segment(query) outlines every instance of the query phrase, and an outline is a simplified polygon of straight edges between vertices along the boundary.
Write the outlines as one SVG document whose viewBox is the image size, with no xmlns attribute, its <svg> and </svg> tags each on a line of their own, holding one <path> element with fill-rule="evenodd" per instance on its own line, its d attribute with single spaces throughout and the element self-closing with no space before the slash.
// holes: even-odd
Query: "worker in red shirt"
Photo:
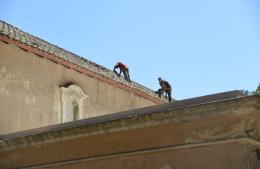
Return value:
<svg viewBox="0 0 260 169">
<path fill-rule="evenodd" d="M 124 76 L 127 81 L 131 82 L 129 73 L 129 69 L 127 65 L 122 63 L 123 62 L 118 62 L 114 67 L 113 73 L 114 71 L 120 78 L 122 71 L 124 75 Z M 119 73 L 115 70 L 118 68 L 120 69 L 120 72 Z"/>
</svg>

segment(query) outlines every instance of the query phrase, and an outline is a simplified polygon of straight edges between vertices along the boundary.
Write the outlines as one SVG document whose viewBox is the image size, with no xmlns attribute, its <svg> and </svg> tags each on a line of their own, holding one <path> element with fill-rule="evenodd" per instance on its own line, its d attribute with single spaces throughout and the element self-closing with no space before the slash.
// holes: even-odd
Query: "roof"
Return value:
<svg viewBox="0 0 260 169">
<path fill-rule="evenodd" d="M 123 77 L 118 78 L 112 71 L 105 67 L 86 59 L 66 50 L 39 38 L 23 31 L 5 22 L 0 20 L 0 37 L 6 37 L 31 48 L 34 49 L 40 50 L 40 51 L 48 54 L 53 55 L 58 59 L 60 59 L 64 61 L 80 67 L 88 70 L 103 77 L 105 77 L 112 80 L 122 84 L 127 87 L 129 88 L 135 89 L 155 98 L 162 101 L 164 100 L 159 98 L 158 97 L 154 92 L 154 91 L 142 85 L 132 81 L 131 83 L 127 82 Z"/>
</svg>

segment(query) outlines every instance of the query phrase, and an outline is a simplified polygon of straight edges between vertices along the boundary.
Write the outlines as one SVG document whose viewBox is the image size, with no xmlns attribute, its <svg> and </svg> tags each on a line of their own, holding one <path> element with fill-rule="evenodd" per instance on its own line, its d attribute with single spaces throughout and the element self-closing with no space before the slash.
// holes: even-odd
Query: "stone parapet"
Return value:
<svg viewBox="0 0 260 169">
<path fill-rule="evenodd" d="M 257 149 L 260 148 L 259 140 L 260 104 L 260 96 L 240 96 L 242 97 L 228 98 L 221 100 L 202 99 L 201 102 L 183 101 L 183 104 L 177 102 L 171 103 L 107 115 L 99 117 L 81 120 L 28 131 L 0 136 L 0 160 L 1 168 L 9 168 L 34 166 L 32 168 L 48 166 L 56 167 L 62 165 L 84 163 L 91 159 L 108 158 L 122 158 L 123 156 L 156 153 L 161 152 L 161 154 L 170 151 L 178 151 L 185 148 L 187 152 L 201 147 L 203 151 L 217 151 L 214 147 L 223 146 L 223 150 L 237 147 L 245 153 L 250 150 L 244 150 L 242 145 L 247 145 Z M 232 158 L 236 154 L 232 152 Z M 26 158 L 33 155 L 33 158 Z"/>
</svg>

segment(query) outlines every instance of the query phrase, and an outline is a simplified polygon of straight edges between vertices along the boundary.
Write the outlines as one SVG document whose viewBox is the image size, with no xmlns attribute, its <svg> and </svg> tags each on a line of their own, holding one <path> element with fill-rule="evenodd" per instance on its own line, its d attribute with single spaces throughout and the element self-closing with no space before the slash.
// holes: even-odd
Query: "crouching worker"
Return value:
<svg viewBox="0 0 260 169">
<path fill-rule="evenodd" d="M 171 94 L 172 89 L 170 84 L 165 80 L 164 80 L 160 77 L 159 76 L 158 80 L 161 87 L 161 88 L 157 90 L 159 91 L 154 92 L 159 95 L 160 99 L 162 94 L 163 96 L 164 91 L 165 92 L 167 97 L 168 97 L 169 102 L 171 102 L 172 99 Z"/>
<path fill-rule="evenodd" d="M 113 73 L 114 72 L 115 73 L 120 77 L 122 72 L 123 72 L 125 80 L 129 81 L 130 82 L 131 82 L 129 72 L 129 67 L 128 69 L 127 65 L 123 64 L 122 62 L 118 62 L 114 67 Z M 116 70 L 118 67 L 120 69 L 119 74 Z"/>
</svg>

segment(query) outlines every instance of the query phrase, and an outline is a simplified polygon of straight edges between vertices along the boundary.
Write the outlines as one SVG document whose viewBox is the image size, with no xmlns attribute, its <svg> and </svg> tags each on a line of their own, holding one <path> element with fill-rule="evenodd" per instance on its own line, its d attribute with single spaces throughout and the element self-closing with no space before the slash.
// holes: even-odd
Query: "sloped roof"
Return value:
<svg viewBox="0 0 260 169">
<path fill-rule="evenodd" d="M 77 55 L 48 42 L 30 34 L 23 31 L 5 22 L 0 20 L 0 36 L 9 38 L 30 47 L 30 48 L 34 48 L 47 53 L 65 61 L 88 70 L 94 73 L 102 76 L 125 85 L 128 87 L 135 89 L 155 98 L 158 98 L 158 100 L 160 100 L 156 94 L 155 95 L 154 91 L 145 87 L 144 86 L 132 81 L 131 83 L 127 82 L 123 77 L 118 78 L 112 71 L 98 64 Z"/>
</svg>

